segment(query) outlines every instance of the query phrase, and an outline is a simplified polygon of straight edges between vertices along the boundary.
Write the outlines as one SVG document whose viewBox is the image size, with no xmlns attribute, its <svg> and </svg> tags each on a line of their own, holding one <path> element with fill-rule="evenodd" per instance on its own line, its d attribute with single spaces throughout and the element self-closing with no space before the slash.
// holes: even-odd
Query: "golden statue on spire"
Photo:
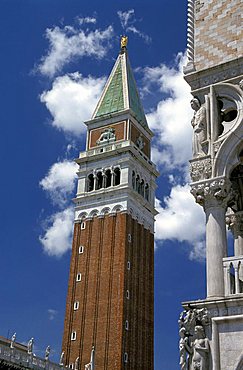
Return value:
<svg viewBox="0 0 243 370">
<path fill-rule="evenodd" d="M 121 41 L 121 49 L 126 48 L 128 43 L 128 37 L 124 35 L 122 35 L 121 38 L 120 43 Z"/>
</svg>

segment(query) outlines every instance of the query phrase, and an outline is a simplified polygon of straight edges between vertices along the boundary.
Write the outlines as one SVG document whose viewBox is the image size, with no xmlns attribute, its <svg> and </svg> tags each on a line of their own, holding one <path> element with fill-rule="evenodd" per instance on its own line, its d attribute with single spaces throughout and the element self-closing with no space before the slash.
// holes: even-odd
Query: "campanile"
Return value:
<svg viewBox="0 0 243 370">
<path fill-rule="evenodd" d="M 156 213 L 154 206 L 155 181 L 158 174 L 150 158 L 150 144 L 152 133 L 148 126 L 129 61 L 127 50 L 127 38 L 122 36 L 120 52 L 91 119 L 87 123 L 87 135 L 86 150 L 80 154 L 76 161 L 79 166 L 77 194 L 75 200 L 75 215 L 73 241 L 63 339 L 63 364 L 74 369 L 120 370 L 124 369 L 153 370 L 153 270 L 154 248 L 154 217 Z"/>
</svg>

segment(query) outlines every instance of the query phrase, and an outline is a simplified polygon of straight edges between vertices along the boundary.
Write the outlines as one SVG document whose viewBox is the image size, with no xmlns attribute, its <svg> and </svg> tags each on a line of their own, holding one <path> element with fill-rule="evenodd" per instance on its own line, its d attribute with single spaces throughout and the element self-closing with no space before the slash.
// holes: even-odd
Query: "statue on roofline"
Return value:
<svg viewBox="0 0 243 370">
<path fill-rule="evenodd" d="M 126 48 L 128 43 L 128 37 L 124 35 L 122 35 L 121 38 L 120 43 L 121 41 L 121 49 Z"/>
</svg>

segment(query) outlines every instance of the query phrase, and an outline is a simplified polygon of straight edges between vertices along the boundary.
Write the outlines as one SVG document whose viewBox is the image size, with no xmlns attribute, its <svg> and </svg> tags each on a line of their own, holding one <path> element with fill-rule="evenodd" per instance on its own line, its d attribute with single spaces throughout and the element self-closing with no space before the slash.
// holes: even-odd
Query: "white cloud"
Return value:
<svg viewBox="0 0 243 370">
<path fill-rule="evenodd" d="M 78 168 L 77 164 L 72 161 L 64 160 L 66 161 L 54 163 L 49 170 L 47 174 L 40 182 L 42 189 L 46 191 L 51 198 L 54 204 L 58 205 L 61 207 L 66 204 L 68 198 L 69 201 L 71 195 L 74 190 L 76 183 L 75 181 L 76 177 L 76 172 Z"/>
<path fill-rule="evenodd" d="M 117 13 L 121 23 L 123 29 L 126 30 L 127 27 L 130 21 L 132 21 L 133 16 L 134 18 L 134 13 L 135 13 L 134 9 L 130 9 L 130 10 L 122 12 L 123 11 L 118 11 Z M 134 23 L 134 20 L 133 21 Z"/>
<path fill-rule="evenodd" d="M 135 13 L 134 9 L 130 9 L 130 10 L 122 12 L 123 11 L 118 11 L 117 13 L 120 20 L 121 25 L 125 32 L 131 32 L 135 34 L 144 39 L 146 43 L 147 43 L 151 42 L 152 38 L 147 35 L 139 30 L 138 28 L 134 26 L 134 23 L 136 23 Z"/>
<path fill-rule="evenodd" d="M 80 25 L 87 24 L 95 24 L 97 21 L 98 20 L 94 17 L 78 17 L 77 20 Z"/>
<path fill-rule="evenodd" d="M 90 119 L 100 96 L 105 82 L 105 78 L 95 78 L 90 76 L 85 78 L 77 72 L 56 78 L 53 83 L 51 90 L 47 91 L 44 91 L 40 97 L 41 102 L 45 104 L 53 117 L 51 124 L 58 129 L 74 135 L 79 135 L 86 130 L 83 121 Z"/>
<path fill-rule="evenodd" d="M 47 312 L 48 312 L 48 316 L 50 321 L 54 320 L 58 312 L 57 310 L 49 308 Z"/>
<path fill-rule="evenodd" d="M 192 248 L 189 258 L 200 260 L 204 258 L 205 254 L 204 238 L 205 228 L 205 218 L 203 210 L 195 201 L 193 197 L 190 193 L 190 189 L 189 185 L 177 185 L 171 188 L 170 196 L 164 198 L 164 207 L 162 206 L 160 201 L 156 199 L 156 208 L 160 214 L 156 216 L 155 229 L 155 237 L 157 243 L 167 240 L 172 240 L 180 242 L 188 242 Z"/>
<path fill-rule="evenodd" d="M 169 68 L 165 64 L 152 68 L 148 67 L 144 69 L 144 91 L 148 92 L 156 86 L 159 90 L 161 94 L 167 96 L 158 103 L 156 109 L 151 111 L 147 116 L 149 127 L 155 132 L 155 139 L 153 151 L 153 158 L 158 164 L 165 165 L 168 169 L 181 168 L 186 164 L 191 156 L 191 143 L 192 131 L 190 123 L 192 116 L 192 111 L 189 103 L 191 98 L 189 85 L 184 81 L 183 76 L 182 68 L 185 63 L 185 59 L 180 53 L 177 59 L 178 66 Z"/>
<path fill-rule="evenodd" d="M 52 77 L 58 72 L 60 72 L 63 67 L 72 60 L 77 57 L 92 56 L 100 59 L 106 54 L 109 48 L 109 42 L 113 35 L 113 27 L 111 26 L 102 31 L 102 30 L 97 29 L 93 31 L 86 30 L 86 31 L 69 26 L 63 28 L 57 27 L 47 29 L 45 35 L 49 43 L 49 49 L 47 55 L 42 57 L 40 65 L 38 66 L 38 70 L 44 75 Z M 83 18 L 83 24 L 85 19 L 89 21 L 89 23 L 94 23 L 94 18 Z"/>
<path fill-rule="evenodd" d="M 56 213 L 49 218 L 46 223 L 44 236 L 40 236 L 39 239 L 42 245 L 45 252 L 46 253 L 51 256 L 61 257 L 67 250 L 71 249 L 71 241 L 74 215 L 73 206 L 62 211 Z"/>
</svg>

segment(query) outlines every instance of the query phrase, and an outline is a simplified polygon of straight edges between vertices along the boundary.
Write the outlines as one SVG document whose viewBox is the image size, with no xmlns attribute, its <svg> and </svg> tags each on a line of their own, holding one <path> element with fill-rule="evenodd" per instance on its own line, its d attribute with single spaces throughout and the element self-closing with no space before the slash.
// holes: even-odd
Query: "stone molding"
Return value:
<svg viewBox="0 0 243 370">
<path fill-rule="evenodd" d="M 190 161 L 190 165 L 189 169 L 190 173 L 190 176 L 193 182 L 208 179 L 212 176 L 212 162 L 210 157 L 207 157 L 203 158 L 197 158 Z"/>
<path fill-rule="evenodd" d="M 191 87 L 192 91 L 200 89 L 221 82 L 229 80 L 236 79 L 243 74 L 243 64 L 242 62 L 243 58 L 239 58 L 229 62 L 216 66 L 196 72 L 189 73 L 185 75 L 185 79 Z M 237 79 L 236 82 L 237 84 Z"/>
<path fill-rule="evenodd" d="M 129 215 L 140 224 L 144 226 L 144 228 L 150 230 L 151 233 L 154 233 L 154 219 L 150 218 L 150 219 L 147 218 L 145 214 L 136 209 L 131 207 L 127 209 L 121 204 L 116 204 L 115 206 L 108 208 L 110 207 L 104 207 L 101 209 L 95 208 L 87 212 L 83 211 L 78 213 L 76 210 L 76 213 L 74 223 L 80 223 L 86 221 L 90 221 L 95 217 L 101 218 L 107 216 L 105 215 L 111 216 L 115 216 L 118 212 L 130 214 Z"/>
<path fill-rule="evenodd" d="M 226 208 L 228 202 L 232 196 L 232 192 L 231 183 L 228 179 L 224 178 L 215 178 L 209 181 L 205 181 L 198 183 L 191 183 L 191 192 L 194 197 L 197 203 L 198 203 L 206 208 L 213 206 L 221 206 Z"/>
</svg>

